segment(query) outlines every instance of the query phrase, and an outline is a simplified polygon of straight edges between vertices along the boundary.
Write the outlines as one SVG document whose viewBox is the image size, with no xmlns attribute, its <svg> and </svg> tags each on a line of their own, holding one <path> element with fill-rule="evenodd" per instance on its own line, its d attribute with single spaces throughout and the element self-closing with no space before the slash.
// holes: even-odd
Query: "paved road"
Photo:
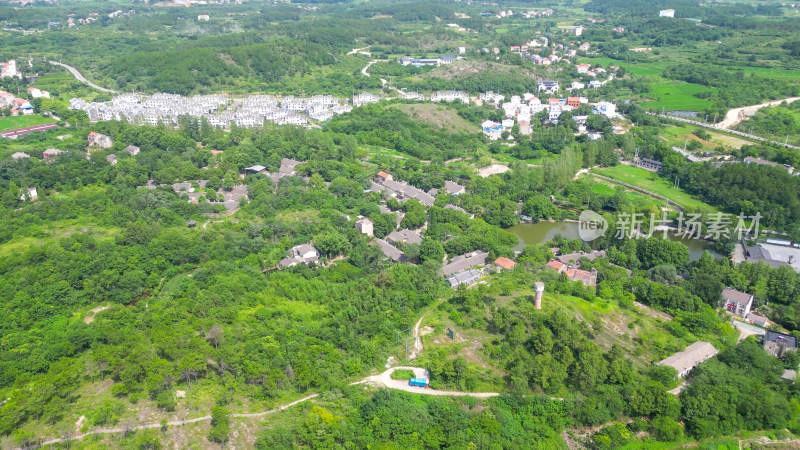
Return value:
<svg viewBox="0 0 800 450">
<path fill-rule="evenodd" d="M 66 69 L 78 80 L 91 87 L 104 92 L 111 93 L 117 93 L 118 91 L 113 90 L 101 87 L 93 83 L 88 80 L 75 68 L 71 66 L 58 62 L 53 61 L 49 61 L 50 64 L 62 67 Z"/>
<path fill-rule="evenodd" d="M 764 329 L 736 320 L 731 320 L 732 325 L 740 330 L 740 335 L 738 339 L 740 341 L 751 335 L 764 336 L 766 331 Z"/>
</svg>

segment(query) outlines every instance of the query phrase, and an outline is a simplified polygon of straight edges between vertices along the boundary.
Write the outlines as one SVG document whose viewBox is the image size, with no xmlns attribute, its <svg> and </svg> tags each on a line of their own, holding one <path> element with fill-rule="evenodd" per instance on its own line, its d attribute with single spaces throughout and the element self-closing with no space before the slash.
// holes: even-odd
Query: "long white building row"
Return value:
<svg viewBox="0 0 800 450">
<path fill-rule="evenodd" d="M 111 102 L 87 102 L 78 98 L 70 99 L 71 109 L 86 111 L 90 121 L 123 120 L 132 123 L 146 125 L 156 125 L 160 123 L 176 126 L 180 116 L 187 115 L 199 118 L 206 118 L 212 126 L 227 128 L 233 124 L 242 127 L 253 127 L 262 126 L 266 120 L 280 124 L 305 125 L 311 120 L 322 122 L 329 120 L 335 115 L 350 112 L 354 108 L 347 100 L 327 95 L 318 95 L 310 97 L 297 97 L 291 96 L 280 98 L 263 95 L 252 96 L 241 99 L 231 99 L 223 95 L 201 95 L 189 97 L 173 94 L 160 93 L 147 96 L 132 94 L 122 94 L 113 98 Z M 360 94 L 353 98 L 356 105 L 361 105 L 360 96 L 375 96 L 374 103 L 380 99 L 372 94 Z"/>
</svg>

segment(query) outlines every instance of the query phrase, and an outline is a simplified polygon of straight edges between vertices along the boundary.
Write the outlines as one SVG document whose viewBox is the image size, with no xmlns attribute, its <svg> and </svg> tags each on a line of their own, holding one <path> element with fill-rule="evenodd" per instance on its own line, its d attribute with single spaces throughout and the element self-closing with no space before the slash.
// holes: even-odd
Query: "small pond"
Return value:
<svg viewBox="0 0 800 450">
<path fill-rule="evenodd" d="M 569 239 L 579 239 L 578 226 L 578 222 L 541 222 L 537 223 L 523 223 L 515 225 L 507 229 L 518 237 L 522 244 L 527 245 L 533 245 L 543 243 L 559 234 Z M 706 249 L 716 258 L 722 256 L 711 248 L 711 242 L 704 240 L 677 237 L 668 233 L 668 239 L 685 244 L 688 247 L 690 260 L 696 260 L 700 258 Z"/>
</svg>

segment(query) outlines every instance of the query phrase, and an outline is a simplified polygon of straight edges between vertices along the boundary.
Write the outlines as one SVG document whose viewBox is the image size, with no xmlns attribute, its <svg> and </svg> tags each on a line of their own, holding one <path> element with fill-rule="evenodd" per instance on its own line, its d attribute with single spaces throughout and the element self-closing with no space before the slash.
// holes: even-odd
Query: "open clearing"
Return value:
<svg viewBox="0 0 800 450">
<path fill-rule="evenodd" d="M 447 80 L 451 80 L 483 72 L 488 72 L 496 74 L 508 74 L 513 73 L 533 77 L 533 73 L 527 70 L 521 69 L 516 66 L 506 65 L 491 62 L 464 60 L 457 60 L 450 64 L 438 67 L 424 74 L 414 77 L 419 79 L 430 78 L 439 78 Z"/>
<path fill-rule="evenodd" d="M 493 164 L 489 166 L 479 169 L 479 176 L 486 178 L 492 175 L 504 173 L 511 170 L 508 166 L 497 164 Z"/>
<path fill-rule="evenodd" d="M 451 133 L 476 133 L 480 131 L 479 128 L 458 115 L 456 111 L 445 106 L 431 103 L 419 103 L 417 104 L 404 104 L 396 105 L 396 107 L 409 115 L 414 120 L 422 122 L 431 125 L 436 128 Z"/>
<path fill-rule="evenodd" d="M 40 115 L 28 115 L 26 116 L 19 116 L 0 118 L 0 131 L 12 130 L 22 128 L 46 124 L 57 122 L 51 118 L 47 118 Z"/>
<path fill-rule="evenodd" d="M 667 198 L 686 208 L 693 210 L 701 209 L 706 210 L 715 210 L 712 206 L 706 204 L 680 189 L 675 188 L 668 182 L 659 177 L 656 173 L 645 170 L 638 167 L 623 165 L 599 169 L 595 169 L 594 172 L 614 179 L 649 191 Z"/>
</svg>

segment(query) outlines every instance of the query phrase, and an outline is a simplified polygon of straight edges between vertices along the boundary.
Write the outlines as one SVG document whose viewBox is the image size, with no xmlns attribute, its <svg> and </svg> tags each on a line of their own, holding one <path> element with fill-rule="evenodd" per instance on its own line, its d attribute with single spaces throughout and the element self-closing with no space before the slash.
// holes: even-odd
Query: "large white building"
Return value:
<svg viewBox="0 0 800 450">
<path fill-rule="evenodd" d="M 675 12 L 675 10 L 673 9 L 666 9 L 664 10 L 660 10 L 659 12 L 659 16 L 661 17 L 665 17 L 674 18 Z"/>
</svg>

